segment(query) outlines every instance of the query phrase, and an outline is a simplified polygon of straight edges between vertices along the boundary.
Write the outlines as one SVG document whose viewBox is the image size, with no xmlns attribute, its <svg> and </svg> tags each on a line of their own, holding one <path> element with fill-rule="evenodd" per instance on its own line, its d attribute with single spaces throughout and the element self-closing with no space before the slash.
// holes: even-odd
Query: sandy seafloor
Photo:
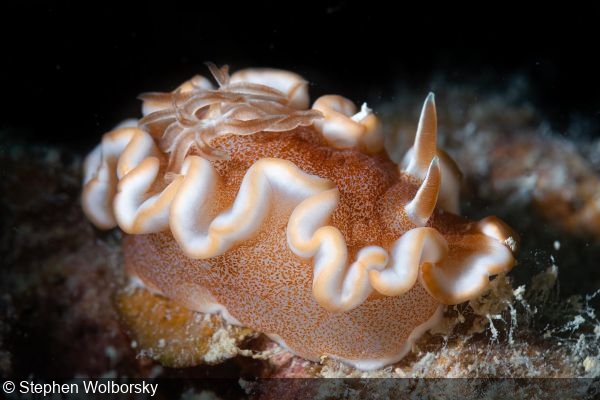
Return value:
<svg viewBox="0 0 600 400">
<path fill-rule="evenodd" d="M 592 398 L 600 394 L 600 316 L 600 130 L 583 117 L 573 120 L 568 137 L 553 131 L 544 116 L 529 102 L 527 80 L 516 75 L 503 91 L 482 92 L 470 84 L 446 84 L 444 78 L 434 79 L 441 147 L 455 158 L 463 174 L 461 213 L 475 220 L 494 213 L 518 231 L 522 239 L 517 266 L 507 275 L 494 280 L 491 291 L 472 303 L 449 307 L 443 324 L 420 339 L 409 356 L 396 364 L 377 371 L 362 372 L 325 358 L 319 365 L 294 357 L 254 331 L 224 324 L 219 318 L 193 313 L 138 289 L 132 289 L 123 274 L 119 231 L 99 232 L 85 219 L 79 205 L 83 153 L 19 139 L 22 132 L 5 128 L 0 134 L 0 205 L 2 277 L 0 284 L 0 376 L 14 379 L 33 378 L 42 379 L 86 377 L 172 377 L 169 398 L 219 399 L 234 398 L 266 399 L 271 398 L 361 398 L 434 393 L 495 398 L 509 391 L 531 398 L 543 398 L 544 390 L 565 391 L 567 398 Z M 411 144 L 424 94 L 401 86 L 394 97 L 372 106 L 385 123 L 388 144 L 404 150 Z M 359 378 L 446 378 L 480 378 L 457 381 L 437 380 L 368 380 Z M 318 378 L 358 378 L 348 380 L 255 380 L 274 377 Z M 509 379 L 492 381 L 488 378 L 569 378 L 526 381 Z"/>
</svg>

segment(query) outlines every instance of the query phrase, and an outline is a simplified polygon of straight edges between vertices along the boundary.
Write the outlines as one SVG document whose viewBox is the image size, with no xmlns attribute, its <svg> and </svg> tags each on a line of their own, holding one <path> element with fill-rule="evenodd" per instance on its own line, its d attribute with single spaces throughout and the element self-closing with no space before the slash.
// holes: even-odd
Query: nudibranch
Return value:
<svg viewBox="0 0 600 400">
<path fill-rule="evenodd" d="M 143 93 L 142 119 L 126 121 L 107 134 L 85 160 L 82 202 L 85 215 L 100 229 L 120 228 L 124 233 L 123 246 L 127 273 L 154 293 L 166 296 L 195 311 L 220 314 L 230 323 L 247 326 L 264 333 L 295 354 L 317 361 L 326 355 L 365 370 L 381 367 L 398 361 L 408 353 L 416 339 L 441 319 L 443 306 L 467 301 L 482 293 L 493 276 L 513 268 L 519 239 L 516 233 L 496 216 L 472 221 L 458 215 L 460 172 L 453 160 L 436 145 L 437 120 L 433 93 L 426 96 L 413 146 L 398 166 L 385 151 L 381 122 L 366 104 L 359 109 L 348 99 L 334 94 L 318 98 L 310 108 L 306 80 L 292 72 L 269 69 L 246 69 L 230 75 L 227 68 L 208 65 L 217 84 L 197 75 L 170 93 Z"/>
</svg>

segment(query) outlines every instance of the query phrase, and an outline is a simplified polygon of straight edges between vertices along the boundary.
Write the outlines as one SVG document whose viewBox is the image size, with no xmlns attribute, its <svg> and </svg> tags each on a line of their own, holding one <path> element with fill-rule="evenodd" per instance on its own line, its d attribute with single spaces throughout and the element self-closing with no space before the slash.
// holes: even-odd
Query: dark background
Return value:
<svg viewBox="0 0 600 400">
<path fill-rule="evenodd" d="M 312 97 L 329 92 L 344 94 L 356 102 L 368 100 L 370 104 L 394 100 L 398 84 L 427 93 L 433 75 L 442 74 L 451 82 L 481 82 L 481 90 L 504 90 L 516 73 L 526 77 L 531 87 L 531 100 L 551 123 L 554 130 L 567 135 L 571 118 L 581 115 L 596 122 L 600 120 L 599 10 L 597 5 L 552 7 L 547 5 L 531 10 L 502 2 L 487 2 L 464 9 L 448 2 L 441 6 L 427 3 L 416 10 L 398 2 L 393 8 L 373 2 L 324 1 L 314 4 L 303 2 L 248 2 L 240 7 L 234 3 L 197 1 L 183 3 L 171 2 L 110 5 L 106 2 L 57 2 L 6 4 L 0 6 L 0 31 L 1 37 L 0 85 L 2 96 L 0 127 L 15 131 L 29 141 L 65 145 L 80 151 L 87 151 L 97 142 L 100 135 L 122 119 L 139 115 L 138 93 L 148 91 L 169 91 L 196 73 L 208 74 L 203 62 L 228 63 L 232 70 L 253 66 L 265 66 L 292 69 L 310 80 Z"/>
</svg>

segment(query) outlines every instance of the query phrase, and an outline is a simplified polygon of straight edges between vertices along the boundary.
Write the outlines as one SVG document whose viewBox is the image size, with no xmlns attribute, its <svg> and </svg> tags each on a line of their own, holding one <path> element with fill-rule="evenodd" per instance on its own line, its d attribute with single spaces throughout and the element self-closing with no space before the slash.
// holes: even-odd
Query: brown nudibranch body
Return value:
<svg viewBox="0 0 600 400">
<path fill-rule="evenodd" d="M 142 94 L 144 117 L 138 121 L 128 121 L 107 134 L 86 159 L 83 198 L 84 212 L 97 227 L 107 229 L 118 226 L 127 234 L 123 243 L 128 274 L 139 279 L 145 287 L 200 312 L 221 313 L 228 321 L 261 331 L 298 355 L 315 361 L 326 355 L 365 369 L 377 368 L 402 359 L 417 338 L 441 318 L 441 305 L 459 303 L 476 297 L 488 286 L 489 277 L 512 269 L 519 237 L 495 216 L 475 222 L 458 216 L 460 171 L 450 157 L 436 147 L 437 120 L 433 95 L 426 97 L 414 142 L 400 166 L 391 161 L 384 148 L 380 122 L 365 104 L 360 110 L 342 96 L 322 96 L 310 108 L 306 82 L 292 72 L 264 69 L 248 69 L 229 75 L 227 69 L 210 66 L 218 87 L 204 77 L 195 77 L 171 93 Z"/>
</svg>

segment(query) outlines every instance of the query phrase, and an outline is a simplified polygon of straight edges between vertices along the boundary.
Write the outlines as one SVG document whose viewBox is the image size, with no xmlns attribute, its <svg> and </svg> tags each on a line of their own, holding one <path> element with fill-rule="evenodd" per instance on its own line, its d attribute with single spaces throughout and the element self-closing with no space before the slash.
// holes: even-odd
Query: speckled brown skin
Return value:
<svg viewBox="0 0 600 400">
<path fill-rule="evenodd" d="M 219 256 L 204 260 L 196 260 L 186 257 L 170 233 L 128 236 L 123 240 L 128 273 L 139 277 L 145 285 L 193 309 L 202 310 L 206 303 L 206 290 L 242 324 L 279 338 L 298 355 L 314 360 L 325 355 L 351 360 L 360 359 L 389 359 L 408 351 L 407 340 L 414 328 L 428 321 L 440 306 L 418 282 L 407 294 L 394 298 L 373 293 L 361 306 L 350 311 L 338 313 L 327 311 L 315 301 L 312 290 L 313 260 L 300 258 L 292 253 L 287 244 L 285 231 L 291 209 L 289 205 L 274 200 L 271 213 L 257 235 Z M 257 160 L 264 157 L 276 157 L 291 161 L 303 170 L 334 182 L 340 191 L 340 202 L 329 223 L 341 230 L 348 244 L 350 260 L 364 246 L 375 244 L 387 248 L 403 233 L 414 226 L 400 211 L 416 192 L 418 183 L 399 173 L 396 165 L 383 153 L 371 156 L 354 149 L 340 150 L 327 145 L 316 131 L 309 127 L 282 133 L 260 133 L 248 136 L 231 136 L 220 138 L 213 143 L 230 154 L 231 160 L 212 162 L 227 188 L 217 195 L 223 211 L 232 203 L 246 170 Z M 460 240 L 458 233 L 470 230 L 471 223 L 462 218 L 445 213 L 437 213 L 430 221 L 451 243 Z M 451 252 L 466 250 L 459 246 Z"/>
</svg>

